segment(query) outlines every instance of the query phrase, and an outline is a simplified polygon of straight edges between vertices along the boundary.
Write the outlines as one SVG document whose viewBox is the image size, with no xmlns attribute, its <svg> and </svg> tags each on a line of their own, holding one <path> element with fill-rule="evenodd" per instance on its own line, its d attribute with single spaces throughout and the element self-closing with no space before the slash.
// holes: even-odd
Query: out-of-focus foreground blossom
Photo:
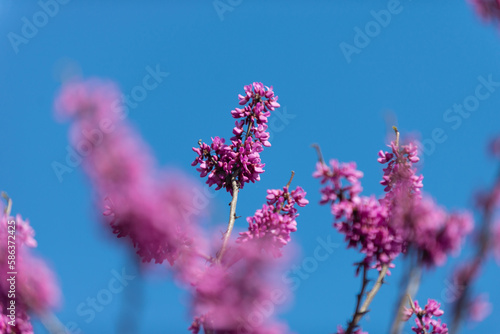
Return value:
<svg viewBox="0 0 500 334">
<path fill-rule="evenodd" d="M 487 21 L 491 21 L 493 20 L 500 21 L 500 0 L 469 0 L 474 7 L 478 15 L 482 18 Z"/>
<path fill-rule="evenodd" d="M 119 237 L 128 237 L 144 262 L 162 263 L 166 259 L 172 265 L 181 255 L 185 257 L 197 254 L 193 247 L 202 243 L 199 239 L 198 217 L 202 208 L 197 207 L 196 197 L 201 193 L 191 180 L 179 172 L 171 173 L 157 169 L 155 160 L 147 146 L 132 127 L 124 118 L 126 117 L 120 93 L 114 84 L 97 80 L 71 82 L 63 87 L 55 105 L 56 112 L 61 117 L 73 117 L 73 122 L 70 135 L 72 146 L 83 156 L 82 164 L 96 191 L 98 204 L 104 208 L 104 213 L 114 233 Z"/>
<path fill-rule="evenodd" d="M 498 263 L 500 264 L 500 221 L 498 221 L 493 228 L 493 238 L 494 240 L 493 245 L 493 249 L 494 255 Z"/>
<path fill-rule="evenodd" d="M 30 320 L 29 313 L 43 316 L 52 309 L 60 305 L 60 291 L 54 275 L 45 262 L 32 254 L 32 249 L 37 247 L 37 243 L 34 237 L 35 233 L 28 220 L 23 220 L 19 214 L 14 217 L 9 215 L 10 206 L 4 207 L 3 202 L 0 206 L 1 213 L 0 230 L 0 282 L 0 333 L 32 334 L 33 330 Z M 15 323 L 12 321 L 15 314 Z M 12 272 L 17 274 L 10 274 Z"/>
<path fill-rule="evenodd" d="M 239 334 L 276 334 L 287 333 L 287 327 L 272 320 L 276 309 L 285 302 L 289 292 L 285 285 L 272 284 L 272 280 L 276 275 L 276 260 L 262 251 L 261 243 L 248 242 L 240 244 L 235 244 L 231 251 L 221 264 L 215 264 L 207 268 L 204 273 L 195 284 L 196 289 L 194 293 L 193 312 L 197 316 L 189 329 L 194 333 L 199 333 L 202 326 L 206 330 L 214 330 L 218 333 Z M 266 239 L 261 242 L 272 242 L 272 239 Z"/>
</svg>

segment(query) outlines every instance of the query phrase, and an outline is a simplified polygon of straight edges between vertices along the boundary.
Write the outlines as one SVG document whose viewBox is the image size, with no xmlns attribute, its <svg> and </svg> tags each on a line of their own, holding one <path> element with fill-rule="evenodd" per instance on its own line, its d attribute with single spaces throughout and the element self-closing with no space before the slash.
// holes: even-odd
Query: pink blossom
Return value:
<svg viewBox="0 0 500 334">
<path fill-rule="evenodd" d="M 356 163 L 352 162 L 348 163 L 340 163 L 336 160 L 332 159 L 329 166 L 319 161 L 316 166 L 316 170 L 313 174 L 313 177 L 320 178 L 321 184 L 326 184 L 321 190 L 322 197 L 320 203 L 320 204 L 333 203 L 339 198 L 341 203 L 345 199 L 353 200 L 361 193 L 362 189 L 360 179 L 364 176 L 361 171 L 356 170 Z"/>
<path fill-rule="evenodd" d="M 425 309 L 420 308 L 418 301 L 414 301 L 414 304 L 412 308 L 405 308 L 403 315 L 403 320 L 408 321 L 414 313 L 415 317 L 415 322 L 416 326 L 412 327 L 412 330 L 417 334 L 448 334 L 448 330 L 447 325 L 443 323 L 439 320 L 433 319 L 433 317 L 440 317 L 445 313 L 440 308 L 440 304 L 433 300 L 428 298 L 428 302 L 424 308 Z"/>
<path fill-rule="evenodd" d="M 2 245 L 0 252 L 0 333 L 11 333 L 32 334 L 33 330 L 28 313 L 44 313 L 59 306 L 61 294 L 54 274 L 42 259 L 34 257 L 31 253 L 31 249 L 38 246 L 34 237 L 35 233 L 28 220 L 23 220 L 19 214 L 14 217 L 8 215 L 4 207 L 0 205 L 2 213 L 0 221 L 0 237 Z M 8 324 L 12 320 L 6 316 L 10 314 L 7 309 L 10 305 L 11 297 L 9 297 L 10 283 L 7 279 L 11 277 L 8 272 L 16 271 L 16 294 L 15 298 L 16 306 L 16 327 Z M 15 264 L 8 263 L 8 240 L 15 242 Z"/>
<path fill-rule="evenodd" d="M 348 247 L 359 248 L 361 253 L 366 254 L 362 264 L 373 267 L 380 270 L 383 265 L 389 265 L 390 269 L 395 266 L 391 263 L 404 249 L 403 241 L 387 223 L 388 212 L 386 208 L 382 205 L 373 197 L 359 197 L 353 204 L 352 208 L 353 213 L 349 215 L 345 215 L 346 220 L 334 224 L 338 231 L 345 235 L 345 239 L 348 243 Z"/>
<path fill-rule="evenodd" d="M 198 155 L 193 162 L 192 166 L 200 165 L 197 169 L 201 177 L 208 176 L 206 182 L 209 186 L 216 185 L 216 190 L 224 188 L 232 194 L 232 185 L 231 178 L 235 177 L 239 187 L 243 188 L 245 183 L 259 181 L 265 165 L 261 162 L 260 155 L 264 147 L 272 146 L 268 140 L 270 135 L 267 131 L 268 118 L 274 110 L 280 106 L 277 102 L 278 97 L 274 95 L 272 88 L 266 87 L 261 83 L 254 83 L 245 87 L 245 95 L 239 95 L 240 105 L 249 104 L 243 108 L 237 108 L 231 111 L 232 117 L 239 120 L 235 122 L 231 144 L 226 144 L 225 138 L 214 137 L 210 145 L 200 142 L 198 147 L 192 149 Z"/>
<path fill-rule="evenodd" d="M 488 302 L 488 295 L 484 294 L 478 296 L 472 300 L 469 306 L 469 312 L 468 316 L 470 320 L 476 322 L 480 322 L 484 320 L 491 313 L 492 309 L 492 304 Z"/>
<path fill-rule="evenodd" d="M 472 230 L 474 225 L 472 216 L 469 212 L 457 213 L 448 213 L 445 209 L 440 207 L 428 196 L 425 196 L 421 199 L 417 198 L 403 206 L 395 206 L 392 212 L 393 216 L 393 224 L 400 224 L 395 227 L 406 242 L 407 246 L 415 248 L 419 253 L 419 261 L 428 267 L 439 266 L 444 264 L 449 254 L 458 252 L 465 238 Z"/>
<path fill-rule="evenodd" d="M 406 248 L 411 247 L 417 249 L 419 261 L 428 267 L 444 265 L 448 254 L 458 252 L 464 239 L 473 230 L 473 219 L 471 214 L 467 212 L 459 213 L 449 213 L 438 205 L 428 196 L 422 197 L 421 189 L 423 176 L 417 174 L 413 164 L 419 161 L 417 154 L 417 147 L 411 143 L 398 147 L 393 141 L 390 146 L 391 152 L 379 152 L 379 163 L 387 164 L 381 184 L 385 186 L 386 195 L 381 201 L 389 208 L 389 224 L 404 241 Z"/>
<path fill-rule="evenodd" d="M 384 168 L 384 174 L 383 179 L 380 183 L 385 186 L 384 192 L 385 190 L 387 193 L 385 199 L 389 201 L 396 196 L 401 196 L 405 195 L 409 196 L 413 195 L 420 196 L 420 190 L 423 186 L 422 182 L 423 176 L 421 175 L 417 176 L 415 167 L 413 169 L 413 164 L 419 161 L 417 148 L 411 141 L 408 145 L 397 146 L 395 142 L 391 142 L 390 146 L 392 153 L 380 151 L 378 161 L 382 164 L 387 164 L 387 168 Z"/>
<path fill-rule="evenodd" d="M 262 209 L 257 210 L 253 216 L 246 218 L 249 224 L 249 228 L 247 232 L 242 232 L 236 242 L 246 242 L 252 240 L 271 239 L 261 243 L 270 252 L 276 257 L 282 256 L 281 248 L 291 240 L 290 234 L 298 229 L 296 219 L 298 216 L 297 209 L 293 206 L 296 204 L 302 208 L 309 203 L 305 198 L 306 193 L 300 186 L 290 192 L 287 186 L 281 190 L 268 190 L 267 203 L 263 205 Z"/>
<path fill-rule="evenodd" d="M 370 266 L 380 270 L 384 264 L 394 267 L 391 263 L 397 255 L 403 251 L 403 241 L 388 224 L 388 214 L 387 207 L 373 197 L 359 197 L 362 188 L 359 179 L 363 176 L 363 172 L 357 171 L 355 163 L 339 163 L 335 160 L 330 160 L 330 167 L 321 162 L 318 163 L 313 176 L 320 179 L 324 186 L 321 190 L 322 195 L 321 204 L 330 204 L 331 210 L 336 221 L 334 225 L 337 230 L 345 235 L 345 239 L 348 243 L 348 247 L 357 248 L 366 256 L 361 263 L 366 266 Z"/>
</svg>

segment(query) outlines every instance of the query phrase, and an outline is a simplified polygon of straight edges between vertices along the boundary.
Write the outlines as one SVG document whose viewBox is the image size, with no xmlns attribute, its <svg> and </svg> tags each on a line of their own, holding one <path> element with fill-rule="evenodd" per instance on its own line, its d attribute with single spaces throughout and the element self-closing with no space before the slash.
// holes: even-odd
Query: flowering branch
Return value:
<svg viewBox="0 0 500 334">
<path fill-rule="evenodd" d="M 421 334 L 427 334 L 427 332 L 425 328 L 425 324 L 423 320 L 423 314 L 420 313 L 422 312 L 418 312 L 415 307 L 412 298 L 409 294 L 407 294 L 407 298 L 408 298 L 411 309 L 416 316 L 422 328 L 423 333 Z"/>
<path fill-rule="evenodd" d="M 433 319 L 433 317 L 439 317 L 443 315 L 444 311 L 440 309 L 440 304 L 435 301 L 436 300 L 429 299 L 423 310 L 419 305 L 418 301 L 413 302 L 413 301 L 410 295 L 407 295 L 410 304 L 410 308 L 405 308 L 402 319 L 404 321 L 408 321 L 414 313 L 415 317 L 416 315 L 415 321 L 416 327 L 412 327 L 413 332 L 417 334 L 448 334 L 448 328 L 446 324 L 442 323 L 440 319 Z"/>
</svg>

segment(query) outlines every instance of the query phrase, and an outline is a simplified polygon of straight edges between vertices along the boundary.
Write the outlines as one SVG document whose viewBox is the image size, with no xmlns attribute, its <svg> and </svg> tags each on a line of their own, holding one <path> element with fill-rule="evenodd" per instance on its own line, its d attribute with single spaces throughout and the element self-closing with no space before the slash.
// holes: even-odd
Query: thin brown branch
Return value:
<svg viewBox="0 0 500 334">
<path fill-rule="evenodd" d="M 239 189 L 238 180 L 237 182 L 235 172 L 231 177 L 231 182 L 233 194 L 230 206 L 230 213 L 228 227 L 224 235 L 223 242 L 222 246 L 217 256 L 216 263 L 220 263 L 223 256 L 226 250 L 228 242 L 230 238 L 231 233 L 233 229 L 236 218 L 236 208 Z"/>
<path fill-rule="evenodd" d="M 396 139 L 395 143 L 397 148 L 399 148 L 400 134 L 400 133 L 396 126 L 394 126 L 392 127 L 395 132 L 396 136 Z"/>
<path fill-rule="evenodd" d="M 419 288 L 422 270 L 418 263 L 418 259 L 414 254 L 410 254 L 410 259 L 413 260 L 408 263 L 408 267 L 406 275 L 402 278 L 399 295 L 398 302 L 395 309 L 393 321 L 391 327 L 391 334 L 401 334 L 405 323 L 401 319 L 403 314 L 406 301 L 408 295 L 411 297 L 415 296 Z"/>
<path fill-rule="evenodd" d="M 325 164 L 325 160 L 324 159 L 320 148 L 318 144 L 312 144 L 311 146 L 316 150 L 318 157 L 319 163 L 320 161 L 323 165 Z"/>
<path fill-rule="evenodd" d="M 359 306 L 360 302 L 359 301 L 359 294 L 358 297 L 358 301 L 355 313 L 354 313 L 352 321 L 350 322 L 347 331 L 346 329 L 346 334 L 352 334 L 354 330 L 357 326 L 362 317 L 368 312 L 368 308 L 375 296 L 379 290 L 383 283 L 383 280 L 386 274 L 388 269 L 388 265 L 383 265 L 380 272 L 378 277 L 371 290 L 367 293 L 366 298 L 360 308 Z M 366 286 L 368 282 L 366 275 L 366 270 L 364 267 L 363 277 L 362 290 L 360 294 L 361 296 Z"/>
<path fill-rule="evenodd" d="M 290 186 L 295 174 L 295 173 L 293 170 L 291 173 L 291 176 L 286 186 L 286 188 L 290 188 L 288 187 Z"/>
</svg>

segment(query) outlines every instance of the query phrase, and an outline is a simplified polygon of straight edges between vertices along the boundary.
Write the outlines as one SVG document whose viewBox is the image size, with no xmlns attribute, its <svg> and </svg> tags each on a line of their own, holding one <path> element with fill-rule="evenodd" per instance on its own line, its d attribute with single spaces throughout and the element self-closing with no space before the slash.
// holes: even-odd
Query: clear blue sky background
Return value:
<svg viewBox="0 0 500 334">
<path fill-rule="evenodd" d="M 135 310 L 140 322 L 138 333 L 184 333 L 191 320 L 187 312 L 188 297 L 163 274 L 135 280 L 89 323 L 76 312 L 78 305 L 107 287 L 113 271 L 131 267 L 123 244 L 104 235 L 92 202 L 92 192 L 80 167 L 58 180 L 50 164 L 65 161 L 68 125 L 54 122 L 52 103 L 60 84 L 61 67 L 76 63 L 85 77 L 98 76 L 115 80 L 126 94 L 142 82 L 147 66 L 158 67 L 171 74 L 130 113 L 128 119 L 136 125 L 162 165 L 176 166 L 196 177 L 197 172 L 189 166 L 195 154 L 190 150 L 200 138 L 207 140 L 212 136 L 229 136 L 234 123 L 228 111 L 237 106 L 237 96 L 245 85 L 257 80 L 274 87 L 290 119 L 273 129 L 272 147 L 261 154 L 267 169 L 259 184 L 246 186 L 240 197 L 238 214 L 246 216 L 262 205 L 266 189 L 280 187 L 288 180 L 290 169 L 296 172 L 294 183 L 304 187 L 312 204 L 300 211 L 299 229 L 293 240 L 302 250 L 294 262 L 298 265 L 315 250 L 317 237 L 331 236 L 337 243 L 343 240 L 332 228 L 329 208 L 319 206 L 318 183 L 311 177 L 317 157 L 309 145 L 319 142 L 326 157 L 356 162 L 365 175 L 363 182 L 365 194 L 381 195 L 381 167 L 375 159 L 386 143 L 386 111 L 395 112 L 402 133 L 419 132 L 423 138 L 431 138 L 433 129 L 441 128 L 447 139 L 426 156 L 423 166 L 425 190 L 448 208 L 471 208 L 471 197 L 476 188 L 491 185 L 496 167 L 484 149 L 489 138 L 500 131 L 500 88 L 493 92 L 455 129 L 442 118 L 447 110 L 475 93 L 479 75 L 500 82 L 500 35 L 494 27 L 482 24 L 465 1 L 401 1 L 402 11 L 347 63 L 339 44 L 354 43 L 355 27 L 364 28 L 373 18 L 369 11 L 387 8 L 388 1 L 243 1 L 220 17 L 210 1 L 95 1 L 73 0 L 59 7 L 59 11 L 15 52 L 7 36 L 11 32 L 21 35 L 24 16 L 30 21 L 41 8 L 35 1 L 0 0 L 0 131 L 2 137 L 1 186 L 14 200 L 14 212 L 29 218 L 37 232 L 38 252 L 52 263 L 61 281 L 65 301 L 58 315 L 63 323 L 75 322 L 84 333 L 115 333 L 122 309 L 120 305 L 142 288 L 144 301 Z M 280 316 L 297 333 L 331 333 L 351 315 L 360 282 L 353 278 L 353 262 L 361 258 L 355 251 L 344 251 L 344 244 L 301 283 L 290 306 Z M 373 304 L 372 311 L 363 321 L 363 327 L 372 334 L 386 333 L 402 268 L 400 261 Z M 474 291 L 489 292 L 494 314 L 470 331 L 480 333 L 497 333 L 500 302 L 499 268 L 491 259 Z M 447 279 L 457 259 L 425 275 L 418 299 L 434 298 L 441 301 Z M 226 220 L 229 195 L 221 193 L 215 197 L 210 220 L 221 225 Z M 445 313 L 451 305 L 443 301 Z M 37 324 L 37 332 L 45 333 Z"/>
</svg>

